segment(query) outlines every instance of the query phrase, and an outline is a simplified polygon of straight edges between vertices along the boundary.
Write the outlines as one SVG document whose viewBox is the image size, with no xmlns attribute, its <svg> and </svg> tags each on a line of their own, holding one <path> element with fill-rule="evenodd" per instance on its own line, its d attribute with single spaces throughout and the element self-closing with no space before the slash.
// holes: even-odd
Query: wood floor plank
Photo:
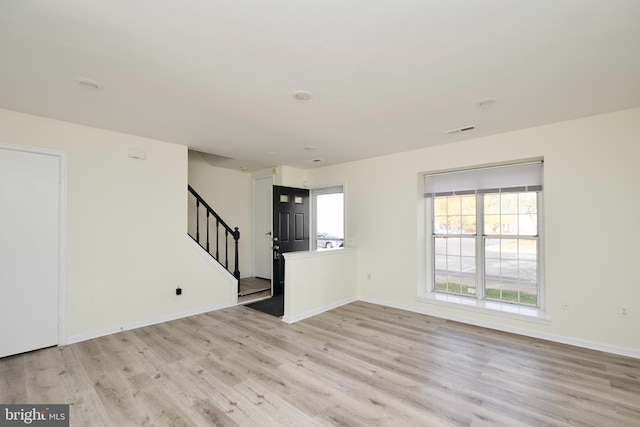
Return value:
<svg viewBox="0 0 640 427">
<path fill-rule="evenodd" d="M 26 375 L 25 368 L 26 355 L 19 355 L 7 357 L 0 359 L 0 377 L 3 381 L 0 381 L 0 396 L 4 397 L 0 402 L 10 404 L 19 403 L 28 401 L 27 394 L 27 383 L 25 380 Z"/>
<path fill-rule="evenodd" d="M 466 325 L 446 320 L 357 301 L 289 326 L 276 317 L 239 306 L 111 335 L 63 347 L 47 349 L 0 359 L 0 403 L 70 403 L 71 426 L 405 426 L 594 426 L 640 426 L 640 360 Z"/>
</svg>

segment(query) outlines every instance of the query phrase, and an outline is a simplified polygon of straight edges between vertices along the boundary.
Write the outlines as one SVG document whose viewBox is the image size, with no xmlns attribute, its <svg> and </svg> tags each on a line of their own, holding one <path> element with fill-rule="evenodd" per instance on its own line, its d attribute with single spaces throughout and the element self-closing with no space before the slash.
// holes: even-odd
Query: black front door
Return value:
<svg viewBox="0 0 640 427">
<path fill-rule="evenodd" d="M 273 295 L 283 294 L 284 288 L 284 259 L 281 253 L 309 250 L 309 219 L 310 213 L 309 190 L 289 187 L 273 186 Z"/>
</svg>

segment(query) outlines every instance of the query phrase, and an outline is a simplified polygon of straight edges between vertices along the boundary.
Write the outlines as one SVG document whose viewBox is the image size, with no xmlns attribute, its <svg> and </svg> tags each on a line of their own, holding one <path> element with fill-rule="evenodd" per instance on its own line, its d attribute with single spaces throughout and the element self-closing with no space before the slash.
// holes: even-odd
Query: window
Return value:
<svg viewBox="0 0 640 427">
<path fill-rule="evenodd" d="M 542 304 L 540 273 L 540 221 L 542 186 L 542 162 L 523 164 L 431 175 L 425 175 L 425 192 L 427 207 L 427 286 L 432 293 L 454 295 L 484 301 L 494 301 L 540 308 Z"/>
<path fill-rule="evenodd" d="M 315 247 L 320 250 L 325 249 L 339 248 L 344 246 L 344 195 L 342 186 L 332 187 L 312 190 L 312 200 L 314 212 L 315 242 Z"/>
</svg>

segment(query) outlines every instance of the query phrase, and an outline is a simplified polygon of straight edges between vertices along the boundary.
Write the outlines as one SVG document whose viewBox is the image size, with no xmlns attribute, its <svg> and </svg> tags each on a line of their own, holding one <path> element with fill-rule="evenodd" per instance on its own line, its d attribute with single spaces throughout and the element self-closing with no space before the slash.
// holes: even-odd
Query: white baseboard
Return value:
<svg viewBox="0 0 640 427">
<path fill-rule="evenodd" d="M 293 316 L 283 316 L 282 321 L 289 324 L 292 324 L 301 320 L 306 319 L 338 307 L 357 301 L 356 297 L 351 297 L 326 306 Z"/>
<path fill-rule="evenodd" d="M 110 328 L 83 334 L 67 337 L 66 342 L 62 345 L 67 345 L 100 337 L 121 332 L 126 330 L 130 330 L 179 319 L 204 313 L 218 310 L 238 305 L 235 303 L 221 305 L 211 306 L 194 310 L 171 314 L 166 316 L 162 316 L 157 318 L 121 325 L 120 327 Z"/>
<path fill-rule="evenodd" d="M 472 325 L 501 331 L 570 345 L 634 358 L 640 359 L 640 350 L 626 347 L 622 347 L 564 336 L 529 330 L 525 329 L 488 321 L 481 321 L 463 316 L 452 314 L 444 314 L 440 312 L 435 312 L 428 309 L 422 309 L 414 307 L 366 297 L 361 297 L 357 300 L 369 303 L 437 317 Z"/>
<path fill-rule="evenodd" d="M 291 324 L 356 301 L 360 301 L 446 319 L 472 325 L 535 338 L 566 344 L 589 349 L 640 359 L 640 350 L 631 348 L 617 346 L 570 337 L 551 334 L 515 327 L 494 322 L 481 321 L 463 316 L 443 313 L 401 304 L 391 303 L 387 301 L 364 297 L 353 297 L 316 309 L 294 316 L 284 316 L 281 320 L 287 324 Z M 62 345 L 67 345 L 125 331 L 139 328 L 208 312 L 236 306 L 236 303 L 226 304 L 206 307 L 194 310 L 159 317 L 154 319 L 135 322 L 116 327 L 68 337 Z"/>
</svg>

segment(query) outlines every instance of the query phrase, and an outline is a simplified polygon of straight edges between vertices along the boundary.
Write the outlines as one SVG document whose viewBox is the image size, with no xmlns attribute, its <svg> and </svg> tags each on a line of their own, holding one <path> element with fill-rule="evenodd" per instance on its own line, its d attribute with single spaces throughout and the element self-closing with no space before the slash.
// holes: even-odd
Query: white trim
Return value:
<svg viewBox="0 0 640 427">
<path fill-rule="evenodd" d="M 538 223 L 538 302 L 540 310 L 547 311 L 546 275 L 546 255 L 545 242 L 546 238 L 545 225 L 545 219 L 546 215 L 544 201 L 545 193 L 543 191 L 538 193 L 537 199 L 538 207 L 538 213 L 537 217 Z M 543 182 L 544 180 L 544 168 L 543 170 Z"/>
<path fill-rule="evenodd" d="M 432 311 L 427 308 L 420 308 L 379 300 L 374 298 L 360 297 L 357 300 L 365 302 L 427 315 L 472 325 L 540 339 L 604 352 L 614 354 L 640 359 L 640 350 L 635 348 L 622 347 L 570 337 L 529 330 L 500 323 L 489 321 L 482 321 L 466 317 L 462 315 L 444 313 Z"/>
<path fill-rule="evenodd" d="M 323 256 L 330 256 L 340 254 L 347 252 L 356 252 L 358 248 L 352 247 L 345 247 L 341 248 L 326 249 L 318 251 L 314 250 L 309 251 L 305 251 L 287 252 L 282 254 L 286 261 L 287 260 L 313 258 Z"/>
<path fill-rule="evenodd" d="M 68 169 L 68 157 L 66 152 L 60 150 L 1 142 L 0 140 L 0 149 L 4 149 L 31 153 L 55 156 L 59 158 L 59 209 L 58 240 L 58 334 L 57 341 L 58 345 L 63 345 L 67 343 L 66 315 L 67 299 L 67 231 L 67 191 Z"/>
<path fill-rule="evenodd" d="M 67 338 L 67 325 L 66 321 L 67 303 L 67 273 L 66 269 L 67 263 L 67 226 L 68 208 L 67 204 L 68 166 L 68 160 L 66 152 L 60 151 L 60 196 L 59 241 L 59 278 L 60 282 L 59 293 L 59 310 L 58 341 L 60 346 L 66 344 Z"/>
<path fill-rule="evenodd" d="M 545 312 L 536 307 L 505 303 L 499 301 L 481 300 L 473 298 L 450 294 L 430 292 L 417 295 L 415 300 L 419 302 L 424 302 L 447 307 L 472 311 L 498 316 L 504 318 L 510 318 L 523 321 L 548 325 L 551 324 L 551 320 Z"/>
<path fill-rule="evenodd" d="M 313 310 L 293 316 L 283 316 L 281 320 L 288 324 L 292 324 L 297 322 L 317 315 L 350 303 L 354 302 L 358 300 L 356 297 L 352 297 Z"/>
<path fill-rule="evenodd" d="M 251 273 L 248 277 L 255 277 L 255 267 L 257 255 L 256 250 L 256 220 L 255 216 L 256 206 L 256 181 L 271 178 L 271 187 L 275 186 L 275 177 L 273 174 L 265 175 L 252 176 L 252 195 L 251 199 L 252 203 L 251 210 L 252 216 L 251 223 L 252 221 L 251 241 L 252 247 L 251 252 Z M 268 207 L 270 219 L 269 223 L 270 225 L 270 231 L 273 236 L 273 208 L 272 204 L 273 194 L 273 189 L 271 192 L 270 202 Z M 270 268 L 271 286 L 273 289 L 273 262 L 270 262 Z"/>
<path fill-rule="evenodd" d="M 76 335 L 68 338 L 66 344 L 71 344 L 121 332 L 126 330 L 130 330 L 153 325 L 209 312 L 232 307 L 237 305 L 236 303 L 232 303 L 206 307 L 159 317 L 149 320 L 134 322 L 122 325 L 120 327 L 108 328 L 84 334 Z"/>
<path fill-rule="evenodd" d="M 391 303 L 373 298 L 363 297 L 345 299 L 333 304 L 298 315 L 290 317 L 284 317 L 280 319 L 287 324 L 291 324 L 353 302 L 359 301 L 403 310 L 420 314 L 427 315 L 472 325 L 501 331 L 575 346 L 635 358 L 640 360 L 640 350 L 631 348 L 616 346 L 552 334 L 537 332 L 492 322 L 486 322 L 455 315 L 448 315 L 401 304 Z M 119 328 L 111 328 L 74 336 L 68 338 L 66 344 L 71 344 L 120 332 L 174 320 L 204 313 L 233 307 L 235 304 L 212 306 L 191 311 L 157 318 L 152 320 L 136 322 L 124 325 Z"/>
</svg>

